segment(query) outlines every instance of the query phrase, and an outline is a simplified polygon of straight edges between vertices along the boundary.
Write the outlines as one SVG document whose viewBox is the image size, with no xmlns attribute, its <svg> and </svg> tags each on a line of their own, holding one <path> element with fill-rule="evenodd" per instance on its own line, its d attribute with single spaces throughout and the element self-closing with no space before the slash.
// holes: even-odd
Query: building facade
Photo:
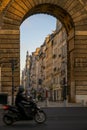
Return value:
<svg viewBox="0 0 87 130">
<path fill-rule="evenodd" d="M 30 57 L 28 50 L 26 54 L 25 67 L 23 71 L 22 72 L 22 76 L 21 83 L 24 87 L 26 91 L 27 90 L 30 88 L 30 77 L 31 63 L 31 55 Z"/>
<path fill-rule="evenodd" d="M 26 80 L 26 87 L 27 89 L 27 81 L 28 82 L 33 90 L 37 91 L 37 96 L 43 89 L 44 94 L 41 94 L 45 97 L 48 96 L 49 100 L 56 101 L 64 100 L 63 99 L 63 91 L 66 84 L 67 87 L 67 37 L 65 29 L 59 21 L 57 21 L 57 23 L 56 30 L 51 34 L 46 37 L 44 43 L 32 53 L 31 58 L 31 60 L 30 61 L 27 55 L 26 58 L 26 74 L 27 74 L 25 78 Z"/>
</svg>

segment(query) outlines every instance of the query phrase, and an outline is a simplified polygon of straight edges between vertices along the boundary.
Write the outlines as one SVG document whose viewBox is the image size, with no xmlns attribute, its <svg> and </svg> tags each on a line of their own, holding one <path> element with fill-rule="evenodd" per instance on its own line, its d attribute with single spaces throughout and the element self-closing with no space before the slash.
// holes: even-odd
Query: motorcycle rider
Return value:
<svg viewBox="0 0 87 130">
<path fill-rule="evenodd" d="M 44 111 L 37 107 L 36 103 L 32 100 L 31 99 L 27 101 L 26 97 L 24 95 L 24 89 L 22 85 L 21 87 L 20 85 L 19 90 L 16 96 L 15 104 L 17 107 L 17 108 L 14 106 L 9 105 L 5 105 L 3 108 L 5 111 L 3 118 L 4 123 L 7 125 L 12 125 L 15 121 L 24 120 L 35 120 L 35 122 L 40 123 L 38 124 L 43 123 L 46 121 L 46 113 L 45 115 Z"/>
<path fill-rule="evenodd" d="M 23 115 L 24 115 L 25 118 L 27 115 L 27 114 L 24 107 L 23 102 L 23 101 L 28 102 L 28 101 L 24 93 L 24 87 L 23 86 L 19 86 L 19 89 L 17 95 L 16 94 L 15 104 L 18 108 L 19 112 Z"/>
</svg>

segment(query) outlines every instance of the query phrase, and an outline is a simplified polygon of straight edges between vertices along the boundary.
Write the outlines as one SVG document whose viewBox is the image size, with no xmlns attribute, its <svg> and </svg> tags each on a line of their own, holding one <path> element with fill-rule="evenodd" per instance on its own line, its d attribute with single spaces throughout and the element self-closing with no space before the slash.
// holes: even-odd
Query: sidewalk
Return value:
<svg viewBox="0 0 87 130">
<path fill-rule="evenodd" d="M 58 101 L 55 102 L 46 100 L 45 101 L 41 101 L 40 103 L 40 101 L 36 104 L 40 107 L 87 107 L 87 105 L 85 105 L 81 103 L 68 103 L 65 101 L 62 102 Z M 3 105 L 1 103 L 0 105 L 0 109 L 2 109 Z"/>
<path fill-rule="evenodd" d="M 55 102 L 48 101 L 44 101 L 42 102 L 38 102 L 37 105 L 41 107 L 87 107 L 87 105 L 86 105 L 79 103 L 67 103 L 66 101 L 64 102 L 57 102 L 59 101 Z"/>
</svg>

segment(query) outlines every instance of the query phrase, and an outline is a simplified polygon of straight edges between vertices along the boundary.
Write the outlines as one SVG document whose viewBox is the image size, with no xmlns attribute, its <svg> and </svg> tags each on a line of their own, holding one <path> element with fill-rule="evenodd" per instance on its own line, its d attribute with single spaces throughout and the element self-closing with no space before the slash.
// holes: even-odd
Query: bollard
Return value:
<svg viewBox="0 0 87 130">
<path fill-rule="evenodd" d="M 62 101 L 64 102 L 64 107 L 67 107 L 67 100 Z"/>
</svg>

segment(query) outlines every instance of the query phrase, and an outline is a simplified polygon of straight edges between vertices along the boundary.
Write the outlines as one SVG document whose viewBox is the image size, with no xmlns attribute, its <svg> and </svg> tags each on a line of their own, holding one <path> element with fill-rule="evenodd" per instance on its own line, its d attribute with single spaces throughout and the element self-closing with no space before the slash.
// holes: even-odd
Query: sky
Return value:
<svg viewBox="0 0 87 130">
<path fill-rule="evenodd" d="M 29 54 L 32 54 L 32 52 L 35 52 L 36 48 L 41 46 L 44 42 L 45 38 L 47 35 L 52 33 L 54 29 L 55 31 L 56 27 L 56 18 L 50 15 L 42 14 L 35 14 L 37 15 L 33 15 L 29 17 L 21 24 L 20 29 L 20 58 L 21 70 L 23 70 L 25 66 L 26 53 L 28 50 Z"/>
</svg>

